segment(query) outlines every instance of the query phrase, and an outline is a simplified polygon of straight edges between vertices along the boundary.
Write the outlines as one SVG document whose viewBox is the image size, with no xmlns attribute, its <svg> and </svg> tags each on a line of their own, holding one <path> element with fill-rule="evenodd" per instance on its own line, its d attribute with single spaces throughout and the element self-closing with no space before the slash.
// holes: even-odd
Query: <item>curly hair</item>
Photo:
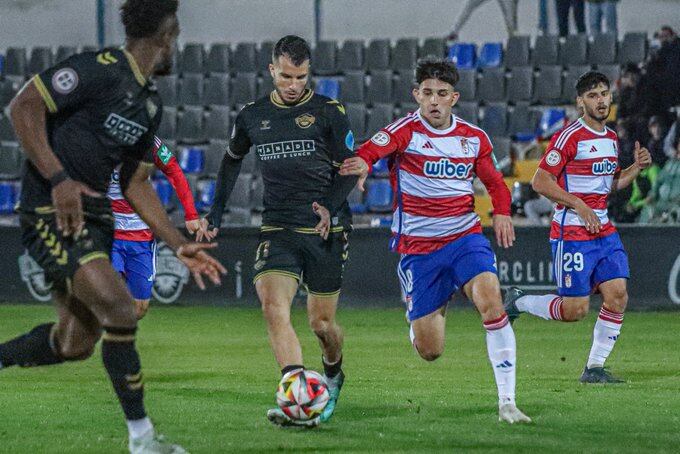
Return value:
<svg viewBox="0 0 680 454">
<path fill-rule="evenodd" d="M 576 91 L 578 96 L 582 96 L 586 92 L 595 88 L 600 84 L 604 84 L 605 86 L 610 87 L 610 82 L 607 76 L 599 72 L 595 71 L 588 71 L 580 76 L 577 81 L 575 85 Z"/>
<path fill-rule="evenodd" d="M 174 16 L 177 12 L 179 0 L 126 0 L 120 9 L 121 19 L 125 29 L 126 36 L 136 39 L 150 37 L 157 33 L 164 20 L 169 16 Z"/>
<path fill-rule="evenodd" d="M 428 56 L 418 60 L 415 72 L 415 78 L 417 85 L 428 79 L 436 79 L 450 84 L 455 87 L 459 80 L 459 74 L 455 64 L 451 61 L 445 59 L 432 56 Z"/>
</svg>

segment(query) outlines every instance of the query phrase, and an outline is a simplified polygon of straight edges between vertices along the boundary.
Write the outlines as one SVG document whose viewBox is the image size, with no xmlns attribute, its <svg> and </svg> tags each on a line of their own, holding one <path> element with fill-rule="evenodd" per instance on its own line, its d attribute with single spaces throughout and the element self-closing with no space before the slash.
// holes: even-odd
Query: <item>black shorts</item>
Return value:
<svg viewBox="0 0 680 454">
<path fill-rule="evenodd" d="M 38 208 L 33 212 L 21 214 L 20 219 L 22 234 L 22 242 L 31 257 L 44 269 L 46 279 L 52 282 L 57 290 L 64 291 L 68 289 L 68 283 L 80 266 L 94 259 L 101 258 L 109 259 L 113 238 L 113 219 L 109 200 L 103 199 L 84 197 L 83 202 L 85 225 L 80 235 L 76 238 L 72 236 L 64 238 L 57 228 L 56 220 L 53 208 L 49 207 Z"/>
<path fill-rule="evenodd" d="M 321 296 L 333 296 L 340 292 L 344 268 L 348 258 L 348 231 L 331 232 L 326 241 L 316 233 L 303 233 L 288 229 L 264 227 L 261 233 L 254 266 L 255 274 L 254 283 L 262 276 L 273 273 L 287 275 L 305 284 L 309 293 Z"/>
</svg>

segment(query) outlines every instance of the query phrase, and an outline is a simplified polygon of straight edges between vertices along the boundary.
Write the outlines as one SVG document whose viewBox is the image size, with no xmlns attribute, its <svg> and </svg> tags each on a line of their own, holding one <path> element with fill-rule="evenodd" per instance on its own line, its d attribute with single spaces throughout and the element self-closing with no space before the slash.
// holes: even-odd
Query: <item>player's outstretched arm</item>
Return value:
<svg viewBox="0 0 680 454">
<path fill-rule="evenodd" d="M 205 287 L 202 276 L 207 276 L 216 286 L 221 283 L 221 275 L 226 274 L 226 270 L 221 263 L 206 253 L 205 249 L 215 248 L 217 244 L 205 244 L 189 242 L 171 223 L 148 178 L 154 165 L 139 163 L 136 169 L 130 169 L 131 165 L 126 163 L 121 172 L 121 185 L 124 189 L 125 196 L 135 210 L 157 236 L 165 242 L 175 251 L 177 256 L 190 270 L 199 288 L 204 289 Z"/>
<path fill-rule="evenodd" d="M 640 173 L 641 170 L 651 166 L 652 162 L 651 154 L 649 152 L 646 147 L 641 147 L 639 141 L 636 141 L 634 151 L 634 162 L 633 164 L 616 175 L 614 179 L 613 189 L 618 191 L 628 187 L 637 177 Z"/>
<path fill-rule="evenodd" d="M 222 217 L 226 203 L 232 192 L 241 169 L 242 159 L 232 155 L 228 148 L 221 163 L 216 183 L 216 190 L 213 205 L 210 211 L 202 221 L 202 228 L 205 234 L 206 240 L 210 241 L 216 236 L 221 225 Z M 198 242 L 203 238 L 197 237 Z"/>
</svg>

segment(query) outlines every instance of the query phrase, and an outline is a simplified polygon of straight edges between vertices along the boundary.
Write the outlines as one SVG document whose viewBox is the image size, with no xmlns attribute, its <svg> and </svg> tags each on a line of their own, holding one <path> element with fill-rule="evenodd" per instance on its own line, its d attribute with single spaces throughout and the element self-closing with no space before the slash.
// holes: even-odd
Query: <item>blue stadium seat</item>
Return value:
<svg viewBox="0 0 680 454">
<path fill-rule="evenodd" d="M 339 99 L 340 91 L 340 84 L 338 79 L 332 78 L 319 78 L 316 83 L 315 89 L 315 93 L 323 95 L 333 99 Z"/>
<path fill-rule="evenodd" d="M 4 66 L 4 62 L 5 58 L 3 54 L 0 54 L 0 74 L 3 74 Z"/>
<path fill-rule="evenodd" d="M 567 118 L 565 109 L 561 108 L 551 108 L 543 111 L 543 113 L 537 131 L 539 137 L 543 139 L 550 139 L 552 135 L 564 126 Z"/>
<path fill-rule="evenodd" d="M 164 177 L 159 177 L 161 178 L 154 179 L 152 183 L 161 202 L 167 210 L 170 206 L 173 194 L 173 189 L 169 181 Z"/>
<path fill-rule="evenodd" d="M 202 148 L 192 147 L 182 148 L 179 154 L 179 164 L 183 171 L 188 174 L 197 174 L 202 172 L 204 168 L 204 151 Z"/>
<path fill-rule="evenodd" d="M 213 205 L 215 192 L 216 183 L 215 179 L 211 178 L 209 179 L 202 179 L 198 181 L 197 186 L 195 197 L 195 201 L 197 210 L 202 211 L 206 211 Z"/>
<path fill-rule="evenodd" d="M 370 212 L 389 212 L 392 208 L 393 197 L 392 188 L 388 179 L 374 179 L 368 183 L 366 199 L 366 204 Z"/>
<path fill-rule="evenodd" d="M 0 181 L 0 214 L 12 214 L 15 206 L 17 194 L 16 186 L 11 182 L 4 181 Z"/>
<path fill-rule="evenodd" d="M 388 161 L 387 159 L 382 159 L 378 161 L 373 165 L 372 175 L 376 177 L 384 177 L 389 176 Z"/>
<path fill-rule="evenodd" d="M 448 58 L 454 62 L 458 69 L 476 69 L 476 45 L 472 43 L 457 43 L 449 48 Z"/>
<path fill-rule="evenodd" d="M 363 197 L 364 193 L 355 187 L 350 194 L 347 199 L 351 212 L 355 214 L 364 214 L 367 210 L 366 204 L 363 201 Z"/>
<path fill-rule="evenodd" d="M 493 68 L 502 66 L 503 62 L 503 48 L 502 43 L 498 42 L 494 43 L 484 43 L 480 51 L 478 63 L 478 68 Z"/>
</svg>

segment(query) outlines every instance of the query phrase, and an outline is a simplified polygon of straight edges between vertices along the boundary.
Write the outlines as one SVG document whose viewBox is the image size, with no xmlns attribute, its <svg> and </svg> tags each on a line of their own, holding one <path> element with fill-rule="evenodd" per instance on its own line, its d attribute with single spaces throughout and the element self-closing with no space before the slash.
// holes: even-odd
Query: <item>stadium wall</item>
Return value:
<svg viewBox="0 0 680 454">
<path fill-rule="evenodd" d="M 252 280 L 254 273 L 254 252 L 258 244 L 258 228 L 224 229 L 218 240 L 219 246 L 214 253 L 230 271 L 222 287 L 212 287 L 201 293 L 191 280 L 188 272 L 167 247 L 159 245 L 157 261 L 157 272 L 154 294 L 156 300 L 168 303 L 226 305 L 239 305 L 252 304 L 256 301 Z M 630 302 L 629 307 L 633 310 L 680 308 L 680 227 L 621 226 L 619 230 L 629 256 L 632 279 L 629 285 Z M 401 297 L 395 270 L 399 256 L 387 250 L 389 232 L 385 229 L 361 229 L 352 233 L 350 240 L 350 257 L 343 287 L 343 304 L 364 305 L 392 305 L 399 308 Z M 547 228 L 517 228 L 517 240 L 514 247 L 508 250 L 497 249 L 499 277 L 503 286 L 516 285 L 533 292 L 553 291 L 551 262 Z M 0 228 L 0 248 L 8 259 L 0 263 L 0 273 L 3 277 L 0 293 L 0 302 L 19 302 L 48 301 L 50 297 L 42 271 L 21 246 L 19 228 Z M 484 232 L 491 238 L 492 232 L 488 229 Z"/>
</svg>

